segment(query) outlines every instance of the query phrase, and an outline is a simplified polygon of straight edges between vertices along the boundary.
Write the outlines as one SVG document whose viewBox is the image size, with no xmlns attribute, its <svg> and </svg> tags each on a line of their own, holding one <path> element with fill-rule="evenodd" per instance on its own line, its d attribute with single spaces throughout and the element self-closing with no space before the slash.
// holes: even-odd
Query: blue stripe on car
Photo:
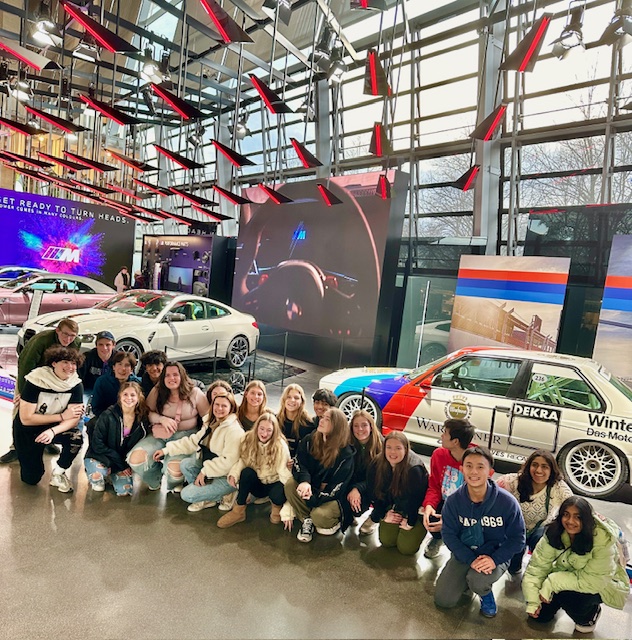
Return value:
<svg viewBox="0 0 632 640">
<path fill-rule="evenodd" d="M 402 375 L 396 375 L 392 373 L 386 374 L 376 374 L 353 377 L 346 380 L 336 387 L 334 393 L 339 397 L 346 393 L 353 392 L 361 393 L 363 388 L 365 388 L 365 393 L 373 398 L 382 409 L 398 390 L 410 381 Z"/>
</svg>

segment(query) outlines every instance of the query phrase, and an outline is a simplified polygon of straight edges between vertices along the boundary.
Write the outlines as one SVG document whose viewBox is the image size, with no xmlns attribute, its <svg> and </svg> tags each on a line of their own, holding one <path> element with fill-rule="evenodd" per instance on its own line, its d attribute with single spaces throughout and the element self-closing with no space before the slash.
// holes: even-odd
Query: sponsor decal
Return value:
<svg viewBox="0 0 632 640">
<path fill-rule="evenodd" d="M 447 419 L 469 419 L 472 412 L 471 407 L 468 403 L 467 397 L 463 396 L 455 396 L 450 402 L 446 404 L 444 411 Z"/>
<path fill-rule="evenodd" d="M 591 437 L 611 440 L 619 442 L 625 442 L 632 443 L 632 422 L 629 422 L 622 418 L 611 418 L 605 415 L 589 414 L 589 421 L 590 425 L 587 429 L 586 434 Z"/>
<path fill-rule="evenodd" d="M 536 405 L 522 404 L 514 403 L 513 414 L 516 416 L 520 416 L 545 421 L 549 421 L 559 423 L 561 418 L 561 414 L 560 410 Z"/>
</svg>

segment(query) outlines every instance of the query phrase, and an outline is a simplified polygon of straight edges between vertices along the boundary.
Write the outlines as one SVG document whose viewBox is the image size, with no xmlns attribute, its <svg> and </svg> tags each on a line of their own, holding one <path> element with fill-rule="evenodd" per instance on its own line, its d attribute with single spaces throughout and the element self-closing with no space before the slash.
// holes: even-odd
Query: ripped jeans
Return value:
<svg viewBox="0 0 632 640">
<path fill-rule="evenodd" d="M 110 468 L 103 463 L 93 458 L 85 457 L 84 464 L 88 480 L 92 486 L 109 478 L 110 478 L 115 491 L 118 496 L 122 496 L 131 495 L 133 490 L 133 479 L 131 475 L 123 475 L 120 473 L 112 473 Z M 95 476 L 99 476 L 97 479 Z"/>
<path fill-rule="evenodd" d="M 177 486 L 182 484 L 184 479 L 181 473 L 177 474 L 173 474 L 169 472 L 169 463 L 178 462 L 189 456 L 186 454 L 171 456 L 168 453 L 161 461 L 157 462 L 153 460 L 154 453 L 160 449 L 164 449 L 166 443 L 171 442 L 196 433 L 196 429 L 191 430 L 177 431 L 168 439 L 163 439 L 157 438 L 152 435 L 148 436 L 141 440 L 138 444 L 127 456 L 127 461 L 134 472 L 138 474 L 145 483 L 153 489 L 159 488 L 163 473 L 167 476 L 167 489 L 172 490 Z M 146 455 L 146 459 L 144 463 L 134 464 L 130 464 L 130 459 L 135 452 L 140 450 L 144 451 Z"/>
</svg>

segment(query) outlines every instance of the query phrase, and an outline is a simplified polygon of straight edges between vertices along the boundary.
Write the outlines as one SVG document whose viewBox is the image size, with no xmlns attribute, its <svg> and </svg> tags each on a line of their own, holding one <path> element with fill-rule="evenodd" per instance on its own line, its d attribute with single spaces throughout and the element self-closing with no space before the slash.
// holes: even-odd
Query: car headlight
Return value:
<svg viewBox="0 0 632 640">
<path fill-rule="evenodd" d="M 95 334 L 91 334 L 90 333 L 86 334 L 80 334 L 79 337 L 82 343 L 91 343 L 95 341 Z"/>
</svg>

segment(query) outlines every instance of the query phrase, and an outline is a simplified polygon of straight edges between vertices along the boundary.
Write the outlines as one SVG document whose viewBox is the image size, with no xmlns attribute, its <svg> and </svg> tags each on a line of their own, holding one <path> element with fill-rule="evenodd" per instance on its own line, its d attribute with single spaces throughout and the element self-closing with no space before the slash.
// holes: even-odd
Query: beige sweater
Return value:
<svg viewBox="0 0 632 640">
<path fill-rule="evenodd" d="M 281 440 L 277 452 L 277 456 L 272 465 L 265 462 L 260 468 L 254 469 L 259 479 L 262 483 L 268 485 L 280 480 L 284 485 L 292 475 L 286 464 L 290 458 L 289 448 L 285 440 Z M 241 473 L 246 466 L 241 456 L 230 470 L 228 475 L 234 477 L 238 483 Z M 264 444 L 257 442 L 261 453 L 263 452 L 269 443 Z"/>
</svg>

